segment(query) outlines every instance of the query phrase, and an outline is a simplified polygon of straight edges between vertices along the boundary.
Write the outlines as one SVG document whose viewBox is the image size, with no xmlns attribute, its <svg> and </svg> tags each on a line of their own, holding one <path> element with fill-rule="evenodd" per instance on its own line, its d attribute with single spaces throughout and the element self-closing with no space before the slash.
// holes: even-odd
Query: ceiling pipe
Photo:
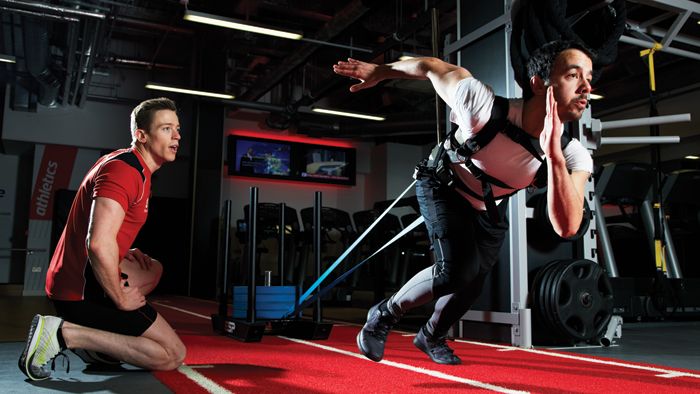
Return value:
<svg viewBox="0 0 700 394">
<path fill-rule="evenodd" d="M 36 80 L 39 86 L 38 98 L 38 102 L 45 106 L 52 106 L 56 104 L 59 91 L 61 84 L 53 72 L 50 67 L 49 36 L 49 29 L 48 22 L 34 18 L 24 18 L 23 30 L 24 54 L 25 66 L 30 75 Z"/>
<path fill-rule="evenodd" d="M 432 22 L 432 12 L 424 12 L 414 21 L 401 27 L 398 31 L 388 37 L 386 41 L 369 55 L 356 55 L 357 60 L 363 60 L 367 61 L 373 59 L 386 52 L 410 37 L 416 32 Z M 329 92 L 336 89 L 341 85 L 346 85 L 348 80 L 345 78 L 340 78 L 334 74 L 332 77 L 320 84 L 320 88 L 310 93 L 311 100 L 305 98 L 299 99 L 304 103 L 301 105 L 310 105 L 323 97 Z M 442 13 L 447 7 L 451 7 L 454 3 L 448 0 L 443 0 L 436 3 L 434 7 Z"/>
<path fill-rule="evenodd" d="M 176 70 L 182 70 L 185 68 L 182 66 L 174 65 L 170 64 L 158 63 L 153 63 L 149 61 L 132 59 L 121 58 L 115 57 L 108 57 L 108 62 L 118 65 L 142 67 L 149 69 L 154 68 Z"/>
<path fill-rule="evenodd" d="M 410 37 L 417 31 L 432 22 L 433 15 L 429 12 L 425 12 L 419 16 L 417 20 L 409 24 L 405 25 L 386 40 L 384 44 L 369 55 L 356 55 L 358 59 L 370 60 L 386 52 L 404 40 Z M 304 95 L 298 100 L 284 107 L 288 113 L 290 108 L 295 109 L 304 106 L 309 106 L 311 105 L 330 91 L 347 82 L 344 78 L 339 78 L 335 75 L 323 83 L 319 84 L 321 89 L 309 95 Z M 406 127 L 411 127 L 411 123 L 395 122 L 384 122 L 380 125 L 372 124 L 367 125 L 367 130 L 381 132 L 387 131 L 393 128 L 406 130 Z M 283 65 L 269 74 L 278 76 L 278 81 L 282 79 L 287 73 L 292 71 L 293 67 L 287 70 Z M 435 9 L 442 10 L 451 6 L 451 2 L 447 0 L 439 1 L 435 6 Z M 435 120 L 429 120 L 429 126 L 421 124 L 419 128 L 422 132 L 426 127 L 435 127 Z M 336 123 L 330 124 L 326 122 L 327 128 L 339 130 L 340 126 Z M 356 130 L 366 130 L 362 125 L 353 124 L 351 127 Z M 303 129 L 303 122 L 298 125 Z"/>
<path fill-rule="evenodd" d="M 302 18 L 311 20 L 319 22 L 328 22 L 332 20 L 333 16 L 317 12 L 301 10 L 290 6 L 281 6 L 270 4 L 267 2 L 260 2 L 259 7 L 268 11 L 277 12 L 297 18 Z"/>
<path fill-rule="evenodd" d="M 657 37 L 662 38 L 668 34 L 668 30 L 660 28 L 653 26 L 644 26 L 634 21 L 627 19 L 627 26 L 630 30 L 646 34 L 647 33 Z M 674 42 L 679 42 L 684 44 L 691 45 L 696 47 L 700 47 L 700 40 L 695 39 L 687 35 L 679 34 L 674 37 Z"/>
<path fill-rule="evenodd" d="M 83 77 L 78 79 L 78 87 L 80 85 L 78 106 L 82 108 L 86 101 L 91 80 L 93 75 L 93 71 L 95 60 L 99 54 L 101 45 L 100 37 L 102 37 L 102 32 L 104 25 L 102 20 L 95 21 L 94 32 L 90 42 L 90 46 L 88 48 L 88 55 L 86 59 L 85 66 L 78 69 L 78 72 L 84 72 L 85 73 Z"/>
<path fill-rule="evenodd" d="M 303 44 L 290 56 L 286 58 L 280 66 L 268 73 L 268 76 L 244 93 L 240 98 L 253 101 L 257 100 L 269 91 L 290 73 L 307 61 L 310 56 L 318 50 L 321 46 L 313 43 Z M 323 41 L 330 41 L 362 17 L 366 12 L 370 10 L 370 5 L 365 5 L 363 1 L 359 0 L 354 0 L 342 10 L 325 26 L 317 33 L 313 39 Z M 379 2 L 372 2 L 372 5 Z"/>
<path fill-rule="evenodd" d="M 700 60 L 700 53 L 693 52 L 679 49 L 671 47 L 663 47 L 657 51 L 666 52 L 671 54 L 696 60 Z M 653 42 L 647 41 L 623 35 L 620 37 L 619 41 L 625 43 L 634 45 L 645 48 L 653 48 L 656 44 Z"/>
<path fill-rule="evenodd" d="M 0 0 L 0 4 L 5 4 L 21 9 L 33 11 L 43 11 L 54 15 L 65 16 L 86 17 L 104 20 L 106 16 L 105 14 L 63 7 L 42 3 L 31 2 L 19 0 Z"/>
<path fill-rule="evenodd" d="M 18 14 L 20 15 L 53 20 L 65 22 L 79 22 L 80 19 L 72 17 L 61 15 L 56 15 L 26 10 L 0 6 L 0 11 Z"/>
<path fill-rule="evenodd" d="M 66 53 L 70 54 L 72 55 L 66 57 L 64 83 L 63 81 L 61 96 L 63 106 L 67 105 L 70 99 L 70 93 L 71 91 L 70 86 L 74 72 L 75 58 L 74 54 L 78 44 L 78 30 L 80 26 L 76 24 L 69 24 L 67 27 L 67 44 L 68 48 Z"/>
<path fill-rule="evenodd" d="M 157 23 L 142 20 L 126 17 L 118 16 L 109 18 L 119 23 L 136 27 L 140 27 L 144 28 L 148 30 L 157 30 L 186 35 L 194 35 L 194 31 L 190 29 L 183 28 Z"/>
<path fill-rule="evenodd" d="M 235 107 L 240 108 L 257 110 L 274 113 L 284 113 L 288 112 L 287 107 L 264 103 L 258 102 L 254 102 L 236 99 L 232 100 L 221 99 L 216 101 L 225 104 L 230 107 Z"/>
</svg>

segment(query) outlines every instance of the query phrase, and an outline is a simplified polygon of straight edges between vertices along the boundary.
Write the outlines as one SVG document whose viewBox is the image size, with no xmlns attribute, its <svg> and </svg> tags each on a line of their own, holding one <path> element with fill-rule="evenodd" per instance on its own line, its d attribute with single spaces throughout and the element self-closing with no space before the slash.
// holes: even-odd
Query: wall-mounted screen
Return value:
<svg viewBox="0 0 700 394">
<path fill-rule="evenodd" d="M 354 152 L 350 152 L 346 149 L 333 147 L 324 147 L 313 145 L 304 145 L 301 153 L 300 162 L 300 176 L 317 180 L 349 181 L 354 170 L 354 158 L 349 156 L 354 156 Z"/>
<path fill-rule="evenodd" d="M 234 135 L 228 137 L 227 155 L 228 163 L 228 174 L 276 179 L 286 179 L 303 181 L 351 185 L 355 184 L 356 157 L 354 148 L 308 144 L 300 142 L 283 141 Z"/>
<path fill-rule="evenodd" d="M 287 143 L 279 143 L 270 141 L 239 138 L 234 142 L 235 146 L 234 163 L 228 163 L 230 165 L 235 163 L 235 171 L 242 175 L 263 175 L 289 177 L 291 170 L 291 145 Z"/>
</svg>

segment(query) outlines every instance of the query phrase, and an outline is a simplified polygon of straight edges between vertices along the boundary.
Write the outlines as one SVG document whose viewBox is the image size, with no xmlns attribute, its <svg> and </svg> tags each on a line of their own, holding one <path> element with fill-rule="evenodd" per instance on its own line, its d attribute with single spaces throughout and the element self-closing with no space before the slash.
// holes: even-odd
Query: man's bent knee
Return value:
<svg viewBox="0 0 700 394">
<path fill-rule="evenodd" d="M 153 369 L 160 370 L 170 370 L 178 368 L 184 361 L 186 354 L 186 350 L 185 345 L 163 317 L 159 314 L 155 321 L 147 331 L 142 335 L 156 342 L 163 350 L 157 360 L 153 360 Z"/>
<path fill-rule="evenodd" d="M 180 343 L 172 345 L 165 347 L 165 355 L 162 360 L 156 363 L 154 369 L 158 370 L 167 371 L 176 369 L 183 364 L 186 356 L 186 349 L 184 344 Z"/>
<path fill-rule="evenodd" d="M 478 276 L 478 269 L 471 269 L 464 267 L 458 270 L 452 270 L 446 269 L 436 266 L 436 270 L 433 283 L 433 289 L 436 297 L 457 292 L 464 288 L 465 286 L 469 286 L 473 280 Z"/>
</svg>

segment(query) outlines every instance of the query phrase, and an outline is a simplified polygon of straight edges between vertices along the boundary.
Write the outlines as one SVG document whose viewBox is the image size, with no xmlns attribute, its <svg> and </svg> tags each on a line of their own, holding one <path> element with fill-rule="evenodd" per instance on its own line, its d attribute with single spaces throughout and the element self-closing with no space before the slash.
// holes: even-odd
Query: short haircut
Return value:
<svg viewBox="0 0 700 394">
<path fill-rule="evenodd" d="M 546 44 L 534 51 L 532 55 L 528 60 L 526 65 L 528 78 L 527 82 L 523 88 L 523 95 L 526 100 L 532 97 L 533 94 L 529 86 L 529 82 L 532 77 L 536 75 L 540 77 L 544 82 L 549 83 L 552 68 L 558 55 L 562 52 L 569 49 L 575 49 L 579 50 L 588 56 L 593 61 L 596 56 L 594 52 L 583 44 L 579 42 L 571 40 L 557 40 Z"/>
<path fill-rule="evenodd" d="M 162 110 L 171 110 L 177 112 L 177 108 L 175 102 L 167 98 L 161 97 L 146 100 L 137 105 L 133 110 L 130 117 L 130 128 L 132 136 L 137 129 L 142 129 L 149 133 L 155 112 Z"/>
</svg>

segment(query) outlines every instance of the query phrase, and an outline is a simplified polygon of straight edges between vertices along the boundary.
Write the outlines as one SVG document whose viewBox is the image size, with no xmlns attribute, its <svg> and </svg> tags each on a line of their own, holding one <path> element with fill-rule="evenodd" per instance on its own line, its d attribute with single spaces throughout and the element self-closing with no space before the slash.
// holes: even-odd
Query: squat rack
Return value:
<svg viewBox="0 0 700 394">
<path fill-rule="evenodd" d="M 503 324 L 511 326 L 511 344 L 518 347 L 532 348 L 532 321 L 531 310 L 527 307 L 528 291 L 527 218 L 533 218 L 533 209 L 526 207 L 526 191 L 522 190 L 509 198 L 508 215 L 510 223 L 507 237 L 510 280 L 510 312 L 470 310 L 460 320 L 458 327 L 458 336 L 464 336 L 463 322 L 468 321 Z M 518 0 L 505 0 L 503 13 L 480 26 L 474 27 L 467 35 L 462 35 L 462 23 L 457 24 L 457 39 L 453 41 L 451 37 L 446 37 L 443 55 L 445 59 L 456 58 L 453 64 L 462 65 L 461 51 L 472 45 L 482 47 L 487 40 L 491 45 L 486 57 L 481 57 L 482 65 L 476 64 L 477 68 L 482 67 L 486 76 L 493 77 L 494 62 L 488 62 L 500 58 L 503 62 L 503 75 L 497 75 L 495 80 L 479 78 L 491 85 L 497 93 L 509 97 L 515 97 L 519 89 L 514 79 L 508 45 L 513 27 L 511 13 L 514 6 L 518 7 Z M 602 130 L 643 125 L 653 125 L 690 121 L 690 114 L 633 119 L 605 123 L 591 117 L 590 106 L 579 121 L 573 124 L 572 136 L 577 139 L 592 153 L 602 144 L 644 144 L 678 143 L 680 138 L 676 136 L 650 137 L 602 137 Z M 583 258 L 598 262 L 595 235 L 600 234 L 602 240 L 609 245 L 606 229 L 601 225 L 600 204 L 595 197 L 595 187 L 592 177 L 586 185 L 585 196 L 596 219 L 591 221 L 587 234 L 583 238 Z M 644 0 L 643 3 L 679 13 L 676 21 L 679 29 L 691 13 L 700 13 L 700 6 L 683 0 Z M 666 32 L 663 50 L 677 55 L 696 58 L 694 53 L 680 52 L 668 46 L 677 36 L 677 28 Z M 650 48 L 653 43 L 622 36 L 620 41 Z M 612 253 L 605 253 L 608 272 L 616 272 L 615 264 L 606 258 Z M 462 15 L 462 1 L 457 1 L 457 14 Z M 611 320 L 611 324 L 617 324 L 617 320 Z M 495 53 L 492 60 L 487 56 Z"/>
</svg>

